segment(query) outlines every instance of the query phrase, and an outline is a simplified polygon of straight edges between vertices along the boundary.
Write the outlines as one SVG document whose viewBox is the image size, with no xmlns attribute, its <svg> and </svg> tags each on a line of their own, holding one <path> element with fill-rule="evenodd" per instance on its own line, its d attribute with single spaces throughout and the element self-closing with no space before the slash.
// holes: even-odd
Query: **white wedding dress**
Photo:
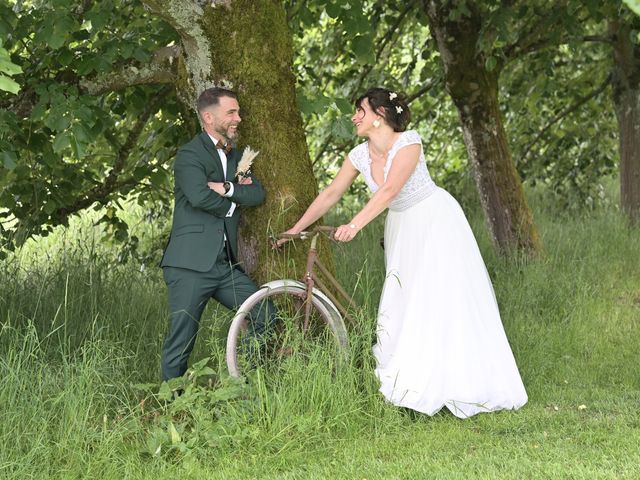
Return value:
<svg viewBox="0 0 640 480">
<path fill-rule="evenodd" d="M 483 412 L 519 408 L 527 402 L 527 396 L 502 325 L 492 285 L 473 234 L 462 210 L 455 199 L 431 180 L 421 148 L 419 163 L 409 179 L 390 205 L 386 220 L 384 237 L 386 276 L 379 307 L 376 344 L 373 351 L 378 365 L 375 371 L 381 383 L 380 391 L 389 402 L 431 415 L 446 407 L 456 416 L 464 418 Z M 349 160 L 362 174 L 368 186 L 374 193 L 379 188 L 371 176 L 368 143 L 364 142 L 349 152 Z M 390 150 L 384 172 L 385 180 L 398 151 L 409 144 L 422 144 L 419 134 L 414 130 L 403 132 Z"/>
</svg>

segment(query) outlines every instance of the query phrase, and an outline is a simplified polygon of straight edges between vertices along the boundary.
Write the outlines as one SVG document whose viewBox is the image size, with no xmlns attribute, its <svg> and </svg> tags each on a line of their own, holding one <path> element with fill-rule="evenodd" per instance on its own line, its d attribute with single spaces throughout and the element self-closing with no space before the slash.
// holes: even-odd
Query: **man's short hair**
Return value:
<svg viewBox="0 0 640 480">
<path fill-rule="evenodd" d="M 197 109 L 199 113 L 206 109 L 212 106 L 218 105 L 220 97 L 229 97 L 237 99 L 236 93 L 228 89 L 223 88 L 219 87 L 213 87 L 205 90 L 200 94 L 197 100 Z"/>
</svg>

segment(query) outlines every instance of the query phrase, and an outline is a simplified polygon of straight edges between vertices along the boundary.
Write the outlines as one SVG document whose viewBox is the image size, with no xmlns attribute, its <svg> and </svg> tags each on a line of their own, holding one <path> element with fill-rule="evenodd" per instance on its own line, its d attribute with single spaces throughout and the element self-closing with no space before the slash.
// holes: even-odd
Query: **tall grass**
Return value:
<svg viewBox="0 0 640 480">
<path fill-rule="evenodd" d="M 503 322 L 531 400 L 521 411 L 486 414 L 462 421 L 444 412 L 431 418 L 388 406 L 378 394 L 371 351 L 377 304 L 384 275 L 381 222 L 370 227 L 349 245 L 336 246 L 338 275 L 364 307 L 350 331 L 352 361 L 337 369 L 322 351 L 313 363 L 293 364 L 279 379 L 267 381 L 258 371 L 240 386 L 226 379 L 222 362 L 224 337 L 231 313 L 212 304 L 205 312 L 193 360 L 211 359 L 200 367 L 201 381 L 175 402 L 165 402 L 158 388 L 160 349 L 167 322 L 166 291 L 158 268 L 112 264 L 113 253 L 102 251 L 90 238 L 69 238 L 44 254 L 35 244 L 0 267 L 0 478 L 254 478 L 637 478 L 640 474 L 640 386 L 638 340 L 640 333 L 640 233 L 627 227 L 614 209 L 608 208 L 576 218 L 558 217 L 542 209 L 536 219 L 546 246 L 546 256 L 538 261 L 505 260 L 493 254 L 480 214 L 470 214 L 500 305 Z"/>
</svg>

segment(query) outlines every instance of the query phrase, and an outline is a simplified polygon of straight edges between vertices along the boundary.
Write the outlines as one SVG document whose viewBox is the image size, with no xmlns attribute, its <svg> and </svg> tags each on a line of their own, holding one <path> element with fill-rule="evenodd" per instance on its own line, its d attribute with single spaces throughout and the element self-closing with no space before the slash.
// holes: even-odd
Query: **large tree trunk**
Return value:
<svg viewBox="0 0 640 480">
<path fill-rule="evenodd" d="M 226 86 L 238 92 L 242 118 L 240 146 L 249 145 L 260 152 L 254 163 L 253 171 L 265 187 L 267 198 L 263 206 L 243 211 L 239 245 L 240 255 L 246 271 L 260 281 L 285 273 L 287 262 L 277 260 L 282 258 L 281 254 L 273 254 L 268 244 L 268 234 L 280 232 L 292 225 L 317 194 L 317 188 L 307 147 L 301 118 L 295 99 L 295 79 L 292 71 L 293 47 L 282 2 L 274 0 L 221 0 L 196 3 L 191 0 L 144 0 L 154 12 L 167 20 L 178 32 L 182 38 L 183 58 L 179 75 L 181 79 L 177 86 L 179 97 L 193 109 L 197 96 L 203 89 L 213 86 Z M 305 265 L 303 248 L 288 252 L 287 259 L 294 259 L 299 271 Z"/>
<path fill-rule="evenodd" d="M 628 217 L 631 224 L 636 226 L 640 221 L 640 47 L 634 45 L 631 36 L 631 27 L 620 20 L 610 21 L 609 27 L 613 40 L 613 55 L 614 59 L 613 74 L 613 95 L 619 130 L 620 160 L 620 195 L 621 209 Z"/>
<path fill-rule="evenodd" d="M 446 86 L 459 112 L 465 143 L 487 223 L 495 246 L 502 253 L 521 251 L 530 254 L 536 254 L 542 251 L 542 245 L 525 197 L 521 181 L 514 165 L 500 113 L 498 97 L 498 67 L 491 71 L 486 68 L 484 56 L 476 50 L 481 24 L 479 16 L 472 5 L 467 4 L 471 11 L 471 16 L 463 15 L 454 21 L 449 17 L 453 2 L 445 0 L 425 0 L 424 4 L 433 36 L 438 46 L 444 66 Z"/>
</svg>

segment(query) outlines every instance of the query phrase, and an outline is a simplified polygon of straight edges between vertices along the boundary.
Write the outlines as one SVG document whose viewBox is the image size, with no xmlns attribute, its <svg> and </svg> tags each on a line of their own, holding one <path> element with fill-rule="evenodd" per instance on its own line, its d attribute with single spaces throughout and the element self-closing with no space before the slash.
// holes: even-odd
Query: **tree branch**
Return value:
<svg viewBox="0 0 640 480">
<path fill-rule="evenodd" d="M 441 82 L 443 78 L 439 77 L 433 79 L 428 82 L 421 88 L 415 92 L 407 96 L 406 101 L 407 105 L 411 103 L 415 100 L 419 98 Z"/>
<path fill-rule="evenodd" d="M 164 47 L 155 52 L 153 59 L 149 64 L 140 67 L 134 66 L 125 67 L 118 72 L 112 72 L 89 79 L 80 81 L 80 86 L 83 91 L 90 95 L 99 95 L 106 92 L 121 90 L 132 86 L 146 84 L 171 84 L 175 82 L 176 78 L 176 67 L 174 64 L 174 60 L 181 56 L 181 49 L 177 46 Z"/>
<path fill-rule="evenodd" d="M 578 101 L 554 117 L 535 137 L 525 148 L 524 152 L 521 157 L 521 163 L 525 162 L 528 155 L 534 146 L 546 133 L 550 128 L 561 120 L 577 110 L 579 108 L 587 102 L 601 94 L 608 86 L 612 80 L 612 76 L 610 73 L 603 83 L 599 87 L 589 94 L 578 99 Z"/>
<path fill-rule="evenodd" d="M 557 12 L 566 6 L 561 4 L 557 4 L 550 9 L 547 15 L 538 18 L 538 22 L 534 24 L 531 28 L 521 34 L 517 40 L 503 49 L 503 54 L 506 60 L 506 63 L 520 56 L 552 46 L 568 42 L 571 38 L 561 39 L 553 39 L 546 34 L 553 30 L 554 25 L 557 26 L 557 19 L 562 17 Z M 601 37 L 595 36 L 583 36 L 582 41 L 603 41 Z M 585 19 L 576 19 L 579 24 Z"/>
<path fill-rule="evenodd" d="M 315 166 L 320 159 L 324 155 L 331 143 L 332 137 L 331 135 L 328 135 L 324 142 L 323 142 L 314 159 L 311 166 Z"/>
<path fill-rule="evenodd" d="M 147 7 L 156 15 L 166 20 L 180 35 L 187 72 L 190 74 L 189 81 L 190 92 L 184 96 L 193 98 L 180 98 L 187 105 L 194 105 L 197 95 L 206 88 L 213 86 L 210 73 L 214 71 L 209 42 L 201 26 L 201 22 L 204 12 L 199 3 L 209 4 L 213 7 L 220 5 L 230 7 L 232 0 L 207 0 L 207 2 L 196 2 L 189 0 L 143 0 L 143 4 Z"/>
<path fill-rule="evenodd" d="M 577 39 L 586 42 L 597 42 L 602 43 L 613 44 L 614 42 L 613 38 L 611 36 L 603 35 L 587 35 Z"/>
<path fill-rule="evenodd" d="M 72 71 L 63 71 L 58 73 L 56 80 L 61 83 L 69 85 L 78 85 L 81 93 L 96 96 L 107 92 L 120 90 L 137 85 L 148 84 L 173 84 L 176 80 L 177 63 L 173 61 L 181 55 L 181 49 L 177 46 L 162 47 L 155 53 L 150 63 L 142 66 L 131 66 L 124 68 L 118 72 L 106 74 L 87 79 L 81 79 Z M 5 108 L 14 111 L 19 118 L 29 117 L 38 97 L 34 89 L 29 87 L 22 90 L 17 97 L 12 97 L 0 102 L 0 108 Z"/>
<path fill-rule="evenodd" d="M 375 55 L 376 61 L 379 60 L 384 50 L 401 26 L 408 13 L 414 8 L 415 0 L 411 0 L 406 5 L 405 9 L 400 14 L 394 23 L 389 28 L 382 38 L 378 49 Z M 373 68 L 374 64 L 368 64 L 362 71 L 357 82 L 353 95 L 360 91 L 363 81 Z"/>
<path fill-rule="evenodd" d="M 66 218 L 75 213 L 91 206 L 96 202 L 103 201 L 107 199 L 109 195 L 118 190 L 122 185 L 127 185 L 131 181 L 118 182 L 118 179 L 124 168 L 133 150 L 149 119 L 158 109 L 161 103 L 169 92 L 169 88 L 164 88 L 147 106 L 130 130 L 125 141 L 120 147 L 118 151 L 112 168 L 106 178 L 103 184 L 96 186 L 84 196 L 71 205 L 59 208 L 54 211 L 50 217 L 58 223 L 63 223 Z"/>
</svg>

